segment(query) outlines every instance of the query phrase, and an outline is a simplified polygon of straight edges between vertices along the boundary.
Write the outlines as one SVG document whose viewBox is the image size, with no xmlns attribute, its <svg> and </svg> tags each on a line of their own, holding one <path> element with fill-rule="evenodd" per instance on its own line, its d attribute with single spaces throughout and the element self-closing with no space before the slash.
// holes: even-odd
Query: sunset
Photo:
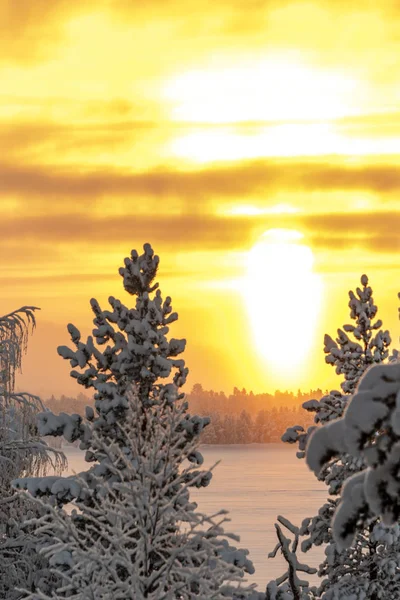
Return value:
<svg viewBox="0 0 400 600">
<path fill-rule="evenodd" d="M 363 309 L 349 305 L 349 291 L 369 307 L 371 320 L 382 319 L 380 338 L 365 337 L 366 364 L 388 360 L 386 330 L 390 331 L 392 350 L 400 347 L 400 4 L 394 0 L 370 1 L 187 0 L 130 0 L 0 0 L 0 186 L 1 314 L 7 315 L 21 307 L 35 307 L 36 328 L 20 334 L 29 337 L 28 350 L 15 352 L 15 393 L 28 391 L 42 398 L 92 396 L 56 349 L 71 345 L 70 323 L 79 329 L 84 343 L 93 328 L 92 298 L 96 298 L 102 311 L 109 311 L 109 296 L 134 309 L 135 301 L 123 287 L 119 271 L 126 257 L 136 265 L 133 249 L 148 258 L 148 243 L 160 260 L 155 278 L 164 299 L 170 296 L 179 320 L 171 326 L 171 337 L 186 339 L 184 357 L 188 372 L 179 385 L 198 402 L 201 416 L 225 398 L 236 398 L 239 407 L 253 415 L 271 408 L 265 398 L 275 398 L 274 410 L 300 410 L 311 389 L 322 394 L 341 389 L 352 395 L 356 388 L 344 389 L 339 376 L 358 368 L 359 325 L 343 329 L 343 335 L 354 333 L 355 345 L 338 336 L 338 329 L 364 315 Z M 344 409 L 333 402 L 321 417 L 314 405 L 297 423 L 305 428 L 340 416 Z M 286 428 L 297 424 L 281 415 L 283 430 L 250 443 L 278 443 Z M 306 443 L 293 431 L 286 441 L 298 444 L 304 457 Z M 350 354 L 347 368 L 335 342 Z M 400 600 L 400 585 L 397 592 L 384 597 Z M 226 447 L 240 442 L 226 437 Z M 324 598 L 365 598 L 341 595 Z M 218 443 L 209 433 L 208 444 Z M 294 596 L 295 600 L 320 596 Z"/>
<path fill-rule="evenodd" d="M 117 293 L 116 266 L 131 248 L 150 241 L 161 257 L 160 285 L 179 309 L 181 329 L 188 341 L 189 382 L 229 391 L 234 384 L 253 389 L 331 387 L 335 378 L 320 356 L 324 332 L 334 333 L 345 317 L 347 292 L 365 271 L 370 277 L 385 325 L 398 336 L 397 309 L 399 235 L 398 164 L 400 152 L 397 14 L 396 3 L 368 4 L 323 2 L 199 4 L 184 8 L 177 2 L 138 6 L 127 2 L 71 3 L 59 1 L 18 10 L 16 3 L 3 2 L 0 11 L 2 24 L 0 135 L 3 152 L 0 181 L 3 309 L 28 303 L 41 307 L 39 325 L 31 347 L 40 348 L 58 375 L 50 384 L 33 355 L 27 356 L 22 383 L 45 395 L 71 388 L 67 372 L 54 351 L 68 321 L 89 328 L 89 299 L 94 295 L 100 300 Z M 277 371 L 268 359 L 268 331 L 264 332 L 264 348 L 255 339 L 243 294 L 248 253 L 268 230 L 278 228 L 297 231 L 313 256 L 313 273 L 320 283 L 321 304 L 306 342 L 308 358 L 294 380 L 289 377 L 292 367 Z M 280 348 L 293 342 L 294 331 L 282 321 Z M 274 284 L 260 266 L 257 277 L 259 292 Z M 306 293 L 311 294 L 310 281 L 303 282 Z M 289 286 L 289 271 L 282 284 Z"/>
</svg>

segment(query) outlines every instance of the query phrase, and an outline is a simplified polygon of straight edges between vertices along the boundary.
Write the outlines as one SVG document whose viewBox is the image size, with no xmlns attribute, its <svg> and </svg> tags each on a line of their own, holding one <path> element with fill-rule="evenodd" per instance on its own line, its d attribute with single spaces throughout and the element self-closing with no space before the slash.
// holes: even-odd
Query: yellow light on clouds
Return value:
<svg viewBox="0 0 400 600">
<path fill-rule="evenodd" d="M 193 132 L 175 139 L 168 145 L 166 152 L 167 156 L 172 156 L 198 163 L 208 163 L 220 161 L 254 159 L 265 157 L 309 157 L 323 155 L 362 156 L 398 155 L 400 146 L 400 138 L 365 139 L 352 137 L 340 132 L 340 127 L 335 123 L 305 123 L 303 124 L 281 124 L 269 126 L 260 126 L 258 132 L 250 134 L 228 128 L 229 129 L 212 128 Z"/>
<path fill-rule="evenodd" d="M 296 376 L 306 360 L 313 341 L 320 305 L 322 288 L 320 279 L 313 271 L 313 253 L 309 247 L 299 243 L 303 236 L 300 232 L 286 229 L 271 229 L 265 233 L 249 252 L 247 273 L 244 288 L 245 297 L 255 342 L 260 353 L 275 370 L 289 379 Z"/>
<path fill-rule="evenodd" d="M 181 74 L 171 79 L 164 88 L 164 97 L 172 106 L 172 119 L 184 121 L 221 124 L 242 121 L 264 121 L 288 119 L 304 120 L 333 119 L 351 114 L 354 110 L 354 93 L 357 83 L 354 79 L 341 73 L 319 69 L 305 64 L 298 59 L 275 56 L 256 61 L 253 56 L 248 62 L 243 61 L 238 65 L 195 70 Z"/>
<path fill-rule="evenodd" d="M 259 216 L 269 214 L 294 214 L 298 212 L 297 208 L 285 203 L 279 203 L 273 206 L 266 207 L 244 204 L 235 205 L 228 210 L 227 214 L 234 216 Z M 222 211 L 223 214 L 226 214 L 225 211 Z"/>
<path fill-rule="evenodd" d="M 252 159 L 262 157 L 316 156 L 322 154 L 329 154 L 340 150 L 344 145 L 334 126 L 327 123 L 325 124 L 298 124 L 276 125 L 260 128 L 258 132 L 251 135 L 227 130 L 213 129 L 194 132 L 174 139 L 169 146 L 169 152 L 177 157 L 203 163 L 224 160 Z"/>
</svg>

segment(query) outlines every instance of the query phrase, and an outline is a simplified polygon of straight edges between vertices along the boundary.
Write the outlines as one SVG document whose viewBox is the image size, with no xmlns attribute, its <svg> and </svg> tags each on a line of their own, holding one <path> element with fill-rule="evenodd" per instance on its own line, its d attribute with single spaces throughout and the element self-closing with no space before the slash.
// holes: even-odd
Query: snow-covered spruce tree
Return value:
<svg viewBox="0 0 400 600">
<path fill-rule="evenodd" d="M 307 464 L 317 475 L 324 466 L 345 452 L 363 461 L 365 468 L 345 481 L 341 498 L 332 523 L 333 535 L 339 547 L 348 548 L 354 544 L 358 531 L 364 530 L 378 516 L 386 526 L 393 526 L 385 532 L 391 543 L 397 542 L 397 550 L 400 551 L 399 539 L 400 535 L 399 521 L 400 517 L 400 362 L 393 362 L 389 364 L 373 366 L 361 379 L 356 392 L 349 403 L 343 416 L 319 429 L 311 436 L 307 449 Z M 386 575 L 397 580 L 400 597 L 400 559 L 398 555 L 389 565 L 390 571 L 386 570 Z"/>
<path fill-rule="evenodd" d="M 95 299 L 90 302 L 95 316 L 93 334 L 82 343 L 80 333 L 74 325 L 68 326 L 75 349 L 59 347 L 59 354 L 70 361 L 72 368 L 71 375 L 84 387 L 95 391 L 95 411 L 88 406 L 86 422 L 78 415 L 43 413 L 39 416 L 39 431 L 44 435 L 63 435 L 69 441 L 80 440 L 80 448 L 86 451 L 86 460 L 93 465 L 86 471 L 70 477 L 20 478 L 14 482 L 15 488 L 28 490 L 34 497 L 46 496 L 59 506 L 74 500 L 82 515 L 73 517 L 79 528 L 90 529 L 91 525 L 86 516 L 96 505 L 98 495 L 106 488 L 122 482 L 106 449 L 111 444 L 125 453 L 127 446 L 125 428 L 130 406 L 128 395 L 134 389 L 138 399 L 138 408 L 143 436 L 155 444 L 155 434 L 158 430 L 157 420 L 147 417 L 155 412 L 168 415 L 174 405 L 181 402 L 184 396 L 179 390 L 186 380 L 188 370 L 183 359 L 177 358 L 184 350 L 185 340 L 167 339 L 170 324 L 179 317 L 172 309 L 170 296 L 163 300 L 157 283 L 153 283 L 158 268 L 159 260 L 148 243 L 144 245 L 144 252 L 140 257 L 134 249 L 120 270 L 125 290 L 136 297 L 136 307 L 129 308 L 113 297 L 108 298 L 112 310 L 102 310 Z M 202 464 L 203 458 L 199 450 L 187 453 L 185 449 L 194 442 L 209 422 L 209 418 L 189 415 L 185 404 L 180 425 L 184 433 L 180 450 L 196 468 Z M 207 486 L 211 479 L 211 472 L 195 470 L 186 472 L 184 489 L 165 483 L 163 490 L 169 499 L 171 511 L 178 499 L 189 502 L 189 488 Z M 176 481 L 179 459 L 169 464 L 168 478 L 171 482 Z M 149 553 L 147 571 L 157 571 L 159 557 Z M 157 534 L 166 540 L 177 535 L 175 526 Z M 181 519 L 177 505 L 171 515 L 175 515 L 175 524 Z M 244 570 L 252 571 L 251 562 L 245 561 Z M 136 458 L 132 457 L 132 474 L 136 467 Z M 80 371 L 74 370 L 79 365 Z M 235 556 L 232 548 L 233 561 Z"/>
<path fill-rule="evenodd" d="M 128 403 L 124 421 L 117 421 L 118 439 L 107 439 L 90 423 L 86 424 L 91 432 L 92 447 L 107 458 L 108 469 L 113 478 L 94 477 L 89 486 L 86 480 L 80 480 L 80 495 L 91 499 L 91 503 L 78 504 L 82 512 L 69 514 L 47 505 L 47 514 L 33 523 L 39 532 L 53 540 L 44 550 L 63 585 L 52 595 L 36 592 L 27 596 L 30 600 L 67 598 L 71 600 L 121 600 L 202 599 L 206 600 L 249 597 L 252 589 L 240 586 L 245 570 L 252 571 L 252 566 L 247 557 L 247 552 L 230 546 L 229 540 L 238 538 L 223 532 L 224 512 L 209 517 L 196 511 L 196 505 L 190 502 L 188 485 L 201 485 L 202 474 L 190 460 L 198 451 L 199 436 L 188 436 L 187 403 L 175 401 L 158 402 L 145 410 L 137 394 L 127 392 Z"/>
<path fill-rule="evenodd" d="M 186 340 L 167 339 L 170 324 L 177 320 L 178 316 L 172 309 L 170 296 L 163 300 L 157 283 L 153 284 L 158 269 L 159 259 L 149 244 L 145 244 L 143 254 L 139 256 L 135 249 L 119 270 L 126 291 L 137 298 L 135 308 L 129 308 L 113 297 L 108 298 L 111 310 L 102 309 L 95 298 L 90 301 L 94 317 L 93 335 L 83 342 L 79 331 L 72 323 L 67 326 L 75 349 L 60 345 L 58 352 L 65 359 L 69 360 L 72 367 L 71 376 L 81 385 L 94 391 L 95 411 L 89 406 L 86 410 L 88 420 L 93 423 L 93 429 L 105 438 L 117 440 L 120 433 L 118 422 L 123 424 L 128 406 L 127 393 L 134 385 L 142 404 L 143 410 L 168 400 L 180 400 L 183 396 L 176 392 L 185 383 L 188 372 L 183 359 L 176 358 L 184 351 Z M 105 480 L 109 478 L 107 457 L 92 447 L 91 431 L 80 415 L 61 413 L 57 415 L 47 411 L 38 415 L 38 429 L 42 435 L 64 436 L 69 443 L 80 439 L 80 448 L 86 451 L 86 461 L 94 465 L 79 476 L 90 482 L 92 476 L 101 475 Z M 49 496 L 60 505 L 80 498 L 80 486 L 74 477 L 22 478 L 14 482 L 17 489 L 28 489 L 32 494 Z M 191 417 L 187 416 L 195 434 L 209 423 L 207 418 Z M 211 478 L 211 473 L 205 472 L 201 483 L 206 486 Z M 193 457 L 194 462 L 202 463 L 202 457 L 200 453 Z"/>
<path fill-rule="evenodd" d="M 388 558 L 397 553 L 398 547 L 387 543 L 382 546 L 378 541 L 386 538 L 380 521 L 371 522 L 366 530 L 360 531 L 352 548 L 347 550 L 339 550 L 332 536 L 331 521 L 339 501 L 343 483 L 351 475 L 360 471 L 364 465 L 363 461 L 344 452 L 336 456 L 318 473 L 318 477 L 327 485 L 331 496 L 314 517 L 304 520 L 300 532 L 305 538 L 301 545 L 304 552 L 314 546 L 325 545 L 325 560 L 319 565 L 318 574 L 323 579 L 319 591 L 319 596 L 325 600 L 340 598 L 370 599 L 375 600 L 383 593 L 389 598 L 391 593 L 397 594 L 397 590 L 379 568 L 382 553 Z M 338 418 L 342 415 L 363 373 L 373 364 L 379 363 L 389 358 L 389 346 L 391 341 L 389 332 L 381 330 L 382 322 L 376 319 L 377 310 L 367 276 L 363 275 L 361 279 L 361 288 L 349 292 L 350 317 L 355 324 L 347 324 L 338 330 L 336 341 L 326 334 L 324 340 L 324 348 L 327 363 L 335 367 L 337 373 L 345 378 L 341 384 L 342 392 L 334 390 L 319 400 L 311 400 L 304 403 L 303 407 L 307 410 L 315 413 L 315 425 L 304 432 L 302 427 L 296 426 L 288 429 L 282 437 L 282 441 L 298 444 L 298 458 L 304 458 L 307 441 L 317 426 Z"/>
<path fill-rule="evenodd" d="M 24 523 L 36 514 L 37 508 L 33 502 L 16 494 L 11 485 L 12 480 L 23 475 L 36 475 L 45 474 L 48 467 L 60 469 L 65 465 L 62 453 L 52 450 L 40 439 L 36 425 L 36 415 L 45 409 L 39 397 L 26 392 L 15 392 L 15 373 L 21 366 L 22 357 L 27 348 L 28 336 L 35 326 L 35 306 L 25 306 L 0 318 L 0 598 L 15 599 L 21 597 L 16 587 L 20 585 L 33 590 L 37 582 L 45 579 L 47 562 L 39 553 L 37 547 L 37 540 L 32 534 L 32 529 Z"/>
<path fill-rule="evenodd" d="M 389 347 L 391 340 L 389 332 L 381 330 L 382 322 L 379 318 L 374 322 L 378 309 L 373 300 L 372 289 L 368 284 L 368 279 L 367 275 L 362 275 L 361 280 L 362 288 L 358 287 L 355 293 L 351 290 L 349 294 L 350 299 L 349 304 L 351 318 L 356 323 L 344 325 L 343 330 L 338 329 L 336 342 L 329 335 L 325 335 L 324 343 L 325 343 L 324 351 L 327 355 L 326 362 L 335 366 L 337 375 L 344 375 L 344 381 L 341 385 L 344 392 L 348 394 L 354 393 L 358 382 L 367 368 L 373 364 L 380 363 L 389 357 Z M 354 339 L 350 338 L 349 333 L 351 333 Z"/>
</svg>

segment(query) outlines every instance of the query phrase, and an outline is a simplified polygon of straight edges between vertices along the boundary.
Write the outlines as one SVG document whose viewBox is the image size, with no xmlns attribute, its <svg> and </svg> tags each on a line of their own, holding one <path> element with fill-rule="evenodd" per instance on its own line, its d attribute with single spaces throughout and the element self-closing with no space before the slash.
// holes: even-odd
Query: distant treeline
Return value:
<svg viewBox="0 0 400 600">
<path fill-rule="evenodd" d="M 277 442 L 286 429 L 294 424 L 300 425 L 306 428 L 313 424 L 313 416 L 300 408 L 303 402 L 310 399 L 319 399 L 326 393 L 320 389 L 297 393 L 276 391 L 272 394 L 268 393 L 255 394 L 244 389 L 240 390 L 235 387 L 232 394 L 227 395 L 223 392 L 215 392 L 211 390 L 204 390 L 201 384 L 195 384 L 186 398 L 189 402 L 191 413 L 211 417 L 211 422 L 202 435 L 202 442 L 209 444 L 236 444 Z M 94 405 L 94 399 L 81 393 L 76 398 L 63 395 L 58 399 L 53 396 L 45 401 L 45 406 L 57 414 L 61 412 L 84 414 L 85 405 Z"/>
<path fill-rule="evenodd" d="M 245 388 L 241 389 L 234 387 L 232 394 L 227 395 L 222 391 L 218 392 L 203 389 L 202 384 L 196 383 L 192 388 L 191 392 L 187 393 L 186 398 L 189 401 L 191 412 L 203 416 L 217 413 L 224 415 L 239 415 L 243 410 L 255 417 L 261 411 L 271 411 L 275 409 L 288 408 L 297 410 L 301 407 L 302 403 L 310 399 L 319 399 L 329 392 L 319 389 L 303 392 L 299 390 L 295 393 L 287 391 L 282 392 L 278 390 L 273 393 L 260 393 L 256 394 L 251 391 L 247 392 Z M 53 395 L 44 401 L 45 406 L 57 414 L 61 412 L 75 413 L 83 415 L 86 405 L 94 406 L 94 398 L 79 392 L 77 397 L 62 395 L 58 399 Z"/>
<path fill-rule="evenodd" d="M 319 399 L 329 391 L 324 392 L 320 389 L 303 392 L 299 390 L 295 393 L 287 391 L 276 391 L 273 393 L 262 393 L 256 394 L 251 391 L 247 392 L 245 388 L 241 390 L 236 387 L 233 388 L 233 394 L 227 395 L 223 392 L 216 392 L 212 390 L 204 390 L 201 384 L 195 384 L 189 394 L 187 395 L 192 413 L 203 415 L 209 415 L 212 413 L 218 413 L 226 415 L 235 415 L 239 414 L 244 410 L 254 416 L 260 411 L 266 410 L 270 411 L 273 407 L 278 408 L 284 407 L 297 409 L 301 407 L 302 403 L 310 399 Z"/>
<path fill-rule="evenodd" d="M 254 418 L 248 412 L 244 410 L 239 414 L 222 415 L 221 413 L 216 412 L 209 414 L 211 421 L 210 425 L 206 428 L 201 437 L 202 443 L 213 444 L 239 444 L 279 442 L 283 433 L 294 424 L 303 426 L 305 429 L 313 424 L 313 416 L 301 408 L 297 409 L 285 407 L 277 408 L 273 407 L 272 409 L 259 411 Z"/>
<path fill-rule="evenodd" d="M 306 428 L 313 424 L 313 415 L 302 409 L 302 403 L 310 399 L 320 399 L 325 393 L 320 389 L 297 393 L 276 391 L 272 394 L 266 393 L 255 394 L 244 389 L 240 390 L 235 387 L 232 394 L 227 396 L 224 392 L 215 392 L 211 390 L 204 390 L 201 384 L 195 384 L 187 398 L 189 402 L 191 413 L 211 417 L 211 422 L 202 435 L 202 442 L 210 444 L 237 444 L 278 442 L 287 428 L 296 424 Z"/>
</svg>

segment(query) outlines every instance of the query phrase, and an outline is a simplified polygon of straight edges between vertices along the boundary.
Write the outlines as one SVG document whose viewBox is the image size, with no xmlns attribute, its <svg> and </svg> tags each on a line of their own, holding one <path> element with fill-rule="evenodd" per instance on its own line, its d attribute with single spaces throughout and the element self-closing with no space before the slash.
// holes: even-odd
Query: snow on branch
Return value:
<svg viewBox="0 0 400 600">
<path fill-rule="evenodd" d="M 327 424 L 322 428 L 314 430 L 308 442 L 306 458 L 307 464 L 317 478 L 323 466 L 330 462 L 331 459 L 336 457 L 345 451 L 346 445 L 344 423 L 340 419 Z"/>
<path fill-rule="evenodd" d="M 389 347 L 391 340 L 389 332 L 381 329 L 383 322 L 379 319 L 375 320 L 378 309 L 374 302 L 372 289 L 369 284 L 367 275 L 362 275 L 361 280 L 362 288 L 357 287 L 355 292 L 349 290 L 349 299 L 350 316 L 356 324 L 345 324 L 342 329 L 338 329 L 336 341 L 328 335 L 324 337 L 324 351 L 326 355 L 326 362 L 334 366 L 337 374 L 343 374 L 345 381 L 341 384 L 344 393 L 353 393 L 360 378 L 365 370 L 371 365 L 384 361 L 389 355 Z"/>
<path fill-rule="evenodd" d="M 14 388 L 15 382 L 15 371 L 21 367 L 22 354 L 26 351 L 29 334 L 36 325 L 35 310 L 41 310 L 33 306 L 24 306 L 18 309 L 0 317 L 0 356 L 1 382 L 7 392 L 11 392 Z"/>
<path fill-rule="evenodd" d="M 13 490 L 12 481 L 15 477 L 31 476 L 44 476 L 50 470 L 60 474 L 67 464 L 63 452 L 49 447 L 39 435 L 36 420 L 37 414 L 45 409 L 40 398 L 28 392 L 15 392 L 15 372 L 21 368 L 22 357 L 27 348 L 28 337 L 36 325 L 35 312 L 38 307 L 24 306 L 0 318 L 0 506 L 0 597 L 12 600 L 18 600 L 22 597 L 17 587 L 26 585 L 33 586 L 40 580 L 45 581 L 47 561 L 39 552 L 40 542 L 35 538 L 31 529 L 25 527 L 25 522 L 36 514 L 37 508 L 32 499 L 24 498 Z"/>
<path fill-rule="evenodd" d="M 131 258 L 126 258 L 124 262 L 125 266 L 120 268 L 119 272 L 122 277 L 125 290 L 132 295 L 137 295 L 145 292 L 150 293 L 157 289 L 159 284 L 151 285 L 157 273 L 159 262 L 159 258 L 154 252 L 150 244 L 146 243 L 144 246 L 144 253 L 139 257 L 137 250 L 131 250 Z"/>
<path fill-rule="evenodd" d="M 314 432 L 307 447 L 307 464 L 316 474 L 335 454 L 347 452 L 355 458 L 361 457 L 365 462 L 366 468 L 346 480 L 341 499 L 332 524 L 334 537 L 339 547 L 346 548 L 352 544 L 356 532 L 374 516 L 380 516 L 384 525 L 393 525 L 400 517 L 400 363 L 392 362 L 371 367 L 360 380 L 356 393 L 352 398 L 342 418 L 329 424 Z"/>
<path fill-rule="evenodd" d="M 155 405 L 144 411 L 138 395 L 130 395 L 126 417 L 123 423 L 117 423 L 121 435 L 118 439 L 106 437 L 101 429 L 92 431 L 92 447 L 98 456 L 102 455 L 105 459 L 90 473 L 62 480 L 46 478 L 41 481 L 25 482 L 25 488 L 37 495 L 46 495 L 46 485 L 54 495 L 63 491 L 75 495 L 77 510 L 69 513 L 47 503 L 43 505 L 44 515 L 31 522 L 38 534 L 46 536 L 48 542 L 43 550 L 51 565 L 51 571 L 56 578 L 65 579 L 56 596 L 48 594 L 39 587 L 26 599 L 68 598 L 74 600 L 96 599 L 157 600 L 164 598 L 245 599 L 264 600 L 263 596 L 253 592 L 253 586 L 244 584 L 244 574 L 255 572 L 247 551 L 231 545 L 238 537 L 224 531 L 226 510 L 210 516 L 199 512 L 195 503 L 190 501 L 189 488 L 204 476 L 188 458 L 198 450 L 199 437 L 189 438 L 181 423 L 186 421 L 186 403 Z"/>
<path fill-rule="evenodd" d="M 300 534 L 300 530 L 287 519 L 282 516 L 278 516 L 275 526 L 278 542 L 275 548 L 267 557 L 274 558 L 279 550 L 287 563 L 287 571 L 274 581 L 270 582 L 267 587 L 266 600 L 278 600 L 281 598 L 293 598 L 293 600 L 302 600 L 314 598 L 314 588 L 310 588 L 308 581 L 299 578 L 298 573 L 316 574 L 317 570 L 305 564 L 300 563 L 296 554 L 298 547 Z M 293 539 L 286 537 L 281 526 L 288 530 L 293 535 Z"/>
<path fill-rule="evenodd" d="M 164 301 L 157 284 L 151 285 L 157 271 L 159 260 L 149 244 L 144 244 L 144 254 L 139 256 L 136 250 L 132 250 L 130 258 L 125 258 L 125 266 L 119 270 L 124 279 L 124 286 L 130 294 L 137 296 L 135 308 L 129 308 L 113 297 L 108 298 L 112 310 L 103 310 L 95 299 L 90 300 L 94 315 L 92 336 L 88 337 L 86 342 L 82 342 L 80 331 L 73 325 L 69 323 L 68 328 L 75 349 L 60 345 L 58 352 L 64 359 L 69 360 L 72 368 L 71 376 L 86 388 L 95 388 L 95 408 L 104 418 L 109 419 L 109 413 L 122 414 L 126 407 L 125 395 L 132 383 L 138 386 L 143 403 L 157 401 L 160 394 L 172 394 L 185 383 L 188 372 L 184 360 L 175 358 L 185 350 L 185 339 L 167 339 L 170 324 L 178 318 L 178 314 L 172 311 L 171 298 L 167 296 Z M 172 380 L 170 385 L 155 385 L 159 378 Z M 153 298 L 149 295 L 157 289 Z"/>
</svg>

